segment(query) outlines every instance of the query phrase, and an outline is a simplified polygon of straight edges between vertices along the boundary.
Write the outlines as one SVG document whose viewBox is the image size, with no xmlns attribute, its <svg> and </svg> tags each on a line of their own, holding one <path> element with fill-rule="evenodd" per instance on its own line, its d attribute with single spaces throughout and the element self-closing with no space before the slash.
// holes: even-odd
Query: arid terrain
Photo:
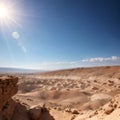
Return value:
<svg viewBox="0 0 120 120">
<path fill-rule="evenodd" d="M 19 79 L 18 84 L 18 90 L 17 94 L 13 97 L 13 99 L 30 108 L 39 107 L 45 108 L 50 112 L 45 112 L 41 114 L 40 119 L 35 119 L 38 120 L 120 120 L 120 66 L 107 66 L 103 67 L 83 68 L 70 69 L 66 70 L 61 70 L 43 73 L 41 74 L 37 73 L 35 74 L 31 74 L 17 75 Z M 18 107 L 14 116 L 11 120 L 30 120 L 26 117 L 25 113 L 21 112 L 20 107 Z"/>
</svg>

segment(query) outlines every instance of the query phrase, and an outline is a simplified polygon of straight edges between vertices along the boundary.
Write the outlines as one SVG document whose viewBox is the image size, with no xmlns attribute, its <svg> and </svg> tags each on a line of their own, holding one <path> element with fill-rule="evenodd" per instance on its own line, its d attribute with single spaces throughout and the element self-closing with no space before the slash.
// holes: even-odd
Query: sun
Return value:
<svg viewBox="0 0 120 120">
<path fill-rule="evenodd" d="M 11 12 L 9 11 L 12 11 L 8 9 L 10 8 L 6 5 L 2 4 L 0 4 L 0 19 L 10 18 L 9 17 L 11 16 Z"/>
<path fill-rule="evenodd" d="M 0 0 L 0 27 L 3 31 L 4 28 L 4 30 L 8 28 L 10 32 L 11 28 L 12 30 L 12 27 L 16 26 L 15 27 L 23 28 L 21 24 L 19 23 L 22 22 L 23 18 L 23 16 L 26 16 L 24 12 L 22 11 L 24 10 L 19 7 L 19 2 L 18 2 L 15 0 Z"/>
<path fill-rule="evenodd" d="M 3 26 L 3 24 L 7 24 L 7 26 L 10 22 L 11 24 L 14 23 L 16 24 L 17 23 L 16 18 L 17 15 L 18 17 L 19 13 L 17 9 L 17 7 L 15 3 L 15 2 L 6 1 L 5 3 L 5 1 L 3 2 L 4 1 L 0 2 L 0 22 Z"/>
<path fill-rule="evenodd" d="M 5 27 L 7 26 L 10 30 L 11 26 L 15 25 L 14 26 L 18 25 L 17 26 L 21 27 L 21 25 L 20 25 L 18 20 L 19 20 L 20 17 L 21 19 L 22 12 L 21 14 L 20 9 L 17 9 L 17 2 L 16 2 L 13 0 L 12 1 L 11 3 L 11 0 L 7 1 L 3 0 L 5 1 L 2 1 L 0 0 L 0 27 L 6 28 Z"/>
</svg>

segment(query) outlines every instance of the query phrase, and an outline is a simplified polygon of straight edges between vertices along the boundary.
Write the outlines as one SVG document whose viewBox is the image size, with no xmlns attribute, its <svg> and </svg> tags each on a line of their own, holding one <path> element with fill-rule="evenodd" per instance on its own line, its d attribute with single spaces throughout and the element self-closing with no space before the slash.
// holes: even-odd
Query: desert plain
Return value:
<svg viewBox="0 0 120 120">
<path fill-rule="evenodd" d="M 46 108 L 48 112 L 42 112 L 41 116 L 40 116 L 39 120 L 120 120 L 120 66 L 104 66 L 102 67 L 80 68 L 69 69 L 52 71 L 40 73 L 22 74 L 15 74 L 18 78 L 18 90 L 17 94 L 13 96 L 13 99 L 20 102 L 21 104 L 26 106 L 29 108 L 39 107 Z M 15 111 L 12 120 L 30 120 L 25 113 L 22 108 L 18 107 Z"/>
</svg>

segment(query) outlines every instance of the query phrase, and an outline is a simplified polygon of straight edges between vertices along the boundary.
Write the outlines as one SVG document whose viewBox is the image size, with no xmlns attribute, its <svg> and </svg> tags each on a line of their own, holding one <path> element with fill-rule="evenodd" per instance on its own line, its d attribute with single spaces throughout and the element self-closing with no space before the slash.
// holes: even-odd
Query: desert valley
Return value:
<svg viewBox="0 0 120 120">
<path fill-rule="evenodd" d="M 0 0 L 0 120 L 120 120 L 120 0 Z"/>
<path fill-rule="evenodd" d="M 0 97 L 0 120 L 120 120 L 120 66 L 106 66 L 104 67 L 80 68 L 61 70 L 46 72 L 42 73 L 20 74 L 12 74 L 16 77 L 11 76 L 1 75 L 0 80 L 0 88 L 1 92 Z"/>
</svg>

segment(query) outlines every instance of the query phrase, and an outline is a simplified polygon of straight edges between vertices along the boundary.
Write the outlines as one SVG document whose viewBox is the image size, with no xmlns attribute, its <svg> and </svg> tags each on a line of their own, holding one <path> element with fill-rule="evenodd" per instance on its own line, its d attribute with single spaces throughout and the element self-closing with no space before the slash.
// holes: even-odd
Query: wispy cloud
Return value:
<svg viewBox="0 0 120 120">
<path fill-rule="evenodd" d="M 113 56 L 109 57 L 100 57 L 85 59 L 77 61 L 64 61 L 50 62 L 44 62 L 38 65 L 39 66 L 43 69 L 45 68 L 46 69 L 61 69 L 68 68 L 83 67 L 98 66 L 103 66 L 112 65 L 116 65 L 120 64 L 120 57 L 118 56 Z"/>
<path fill-rule="evenodd" d="M 55 64 L 74 64 L 78 62 L 78 61 L 65 62 L 62 62 L 58 61 L 60 62 L 55 62 Z"/>
<path fill-rule="evenodd" d="M 116 61 L 120 60 L 120 57 L 116 56 L 112 56 L 110 57 L 99 57 L 86 59 L 83 59 L 82 62 L 98 62 L 111 61 Z"/>
<path fill-rule="evenodd" d="M 65 69 L 73 68 L 82 67 L 86 67 L 99 66 L 103 66 L 116 65 L 120 65 L 120 57 L 118 56 L 113 56 L 109 57 L 100 57 L 85 59 L 77 61 L 56 61 L 52 62 L 46 61 L 45 63 L 45 61 L 38 63 L 33 64 L 35 65 L 27 65 L 23 67 L 25 68 L 37 69 L 46 70 L 50 70 Z"/>
<path fill-rule="evenodd" d="M 32 66 L 30 64 L 29 68 L 40 69 L 48 70 L 52 70 L 61 69 L 72 68 L 76 67 L 81 66 L 79 61 L 58 61 L 54 62 L 41 62 L 37 64 Z"/>
</svg>

